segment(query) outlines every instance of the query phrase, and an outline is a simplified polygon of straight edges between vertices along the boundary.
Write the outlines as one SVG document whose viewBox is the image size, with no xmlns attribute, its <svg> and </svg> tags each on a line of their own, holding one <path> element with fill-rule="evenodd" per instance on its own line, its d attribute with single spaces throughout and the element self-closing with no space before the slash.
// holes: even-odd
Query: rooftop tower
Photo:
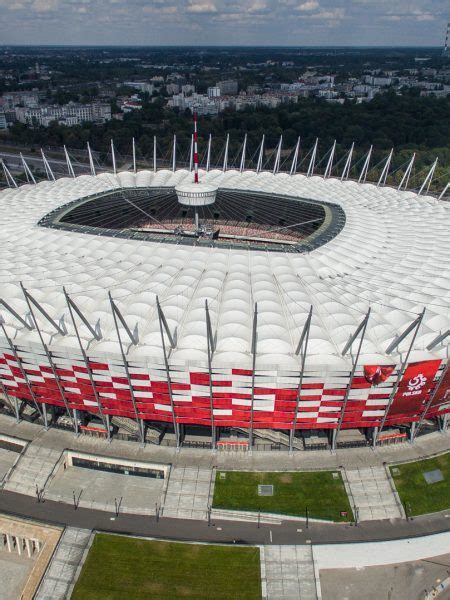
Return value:
<svg viewBox="0 0 450 600">
<path fill-rule="evenodd" d="M 198 211 L 199 207 L 204 207 L 212 204 L 216 201 L 217 186 L 200 182 L 198 170 L 198 141 L 197 118 L 197 113 L 194 112 L 193 156 L 194 176 L 194 181 L 178 185 L 175 189 L 179 203 L 185 206 L 193 207 L 194 211 L 195 227 L 197 232 L 200 233 L 201 228 Z"/>
</svg>

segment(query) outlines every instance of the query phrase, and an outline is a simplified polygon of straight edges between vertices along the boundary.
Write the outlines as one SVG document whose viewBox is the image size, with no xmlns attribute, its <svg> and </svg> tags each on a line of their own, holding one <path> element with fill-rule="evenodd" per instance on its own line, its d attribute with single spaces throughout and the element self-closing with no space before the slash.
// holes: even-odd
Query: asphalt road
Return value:
<svg viewBox="0 0 450 600">
<path fill-rule="evenodd" d="M 265 544 L 304 544 L 310 542 L 316 544 L 379 541 L 415 537 L 444 532 L 450 530 L 450 510 L 448 518 L 442 513 L 406 520 L 367 521 L 358 525 L 310 523 L 307 529 L 304 522 L 294 521 L 284 521 L 279 525 L 272 525 L 232 521 L 212 520 L 210 525 L 205 521 L 161 517 L 158 521 L 155 516 L 147 516 L 121 513 L 117 516 L 113 513 L 83 508 L 75 508 L 71 505 L 48 500 L 38 502 L 36 498 L 7 491 L 0 490 L 0 512 L 55 524 L 174 540 L 227 543 Z"/>
</svg>

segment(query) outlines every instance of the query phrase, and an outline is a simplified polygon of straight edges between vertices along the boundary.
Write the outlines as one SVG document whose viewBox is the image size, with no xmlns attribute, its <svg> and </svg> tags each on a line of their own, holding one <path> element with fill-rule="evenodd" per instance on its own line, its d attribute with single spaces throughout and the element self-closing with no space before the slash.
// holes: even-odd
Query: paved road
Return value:
<svg viewBox="0 0 450 600">
<path fill-rule="evenodd" d="M 326 543 L 379 541 L 414 537 L 450 531 L 450 519 L 443 513 L 415 518 L 409 521 L 403 520 L 368 521 L 359 525 L 310 523 L 308 530 L 303 522 L 284 521 L 281 525 L 267 525 L 252 523 L 213 520 L 209 527 L 207 522 L 188 519 L 160 518 L 139 515 L 121 514 L 116 518 L 114 514 L 103 511 L 81 508 L 75 510 L 72 505 L 46 500 L 38 503 L 36 498 L 1 489 L 0 494 L 0 512 L 31 518 L 51 523 L 88 529 L 92 529 L 175 540 L 231 543 L 235 540 L 251 544 L 304 544 L 310 542 L 316 544 Z"/>
</svg>

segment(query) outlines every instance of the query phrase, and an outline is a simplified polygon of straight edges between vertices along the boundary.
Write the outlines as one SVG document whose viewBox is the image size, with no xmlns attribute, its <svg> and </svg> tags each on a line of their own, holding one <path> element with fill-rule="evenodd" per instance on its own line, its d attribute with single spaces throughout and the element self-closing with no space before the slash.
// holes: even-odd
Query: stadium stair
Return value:
<svg viewBox="0 0 450 600">
<path fill-rule="evenodd" d="M 253 429 L 253 435 L 261 439 L 269 441 L 276 444 L 281 444 L 289 448 L 289 435 L 288 435 L 276 430 L 264 429 Z M 293 444 L 293 448 L 300 450 L 304 450 L 304 446 L 302 440 L 294 437 Z M 248 430 L 241 428 L 233 428 L 237 431 L 240 431 L 248 435 Z"/>
<path fill-rule="evenodd" d="M 56 450 L 46 447 L 39 446 L 32 443 L 27 448 L 20 458 L 15 468 L 7 480 L 4 485 L 4 489 L 28 495 L 36 495 L 36 487 L 41 491 L 44 489 L 47 482 L 61 456 L 61 449 Z"/>
</svg>

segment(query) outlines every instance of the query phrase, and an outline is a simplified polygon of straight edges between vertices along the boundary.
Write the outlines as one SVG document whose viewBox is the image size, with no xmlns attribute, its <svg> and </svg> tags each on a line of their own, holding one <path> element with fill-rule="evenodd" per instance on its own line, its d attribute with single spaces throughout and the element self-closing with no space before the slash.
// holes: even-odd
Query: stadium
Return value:
<svg viewBox="0 0 450 600">
<path fill-rule="evenodd" d="M 230 167 L 201 169 L 197 188 L 190 167 L 125 171 L 75 176 L 73 170 L 66 177 L 11 187 L 1 192 L 0 397 L 4 410 L 45 424 L 103 436 L 122 435 L 143 442 L 225 449 L 301 449 L 375 444 L 398 439 L 414 439 L 419 430 L 445 426 L 450 407 L 448 363 L 450 248 L 450 205 L 427 193 L 427 179 L 419 192 L 331 176 Z"/>
</svg>

